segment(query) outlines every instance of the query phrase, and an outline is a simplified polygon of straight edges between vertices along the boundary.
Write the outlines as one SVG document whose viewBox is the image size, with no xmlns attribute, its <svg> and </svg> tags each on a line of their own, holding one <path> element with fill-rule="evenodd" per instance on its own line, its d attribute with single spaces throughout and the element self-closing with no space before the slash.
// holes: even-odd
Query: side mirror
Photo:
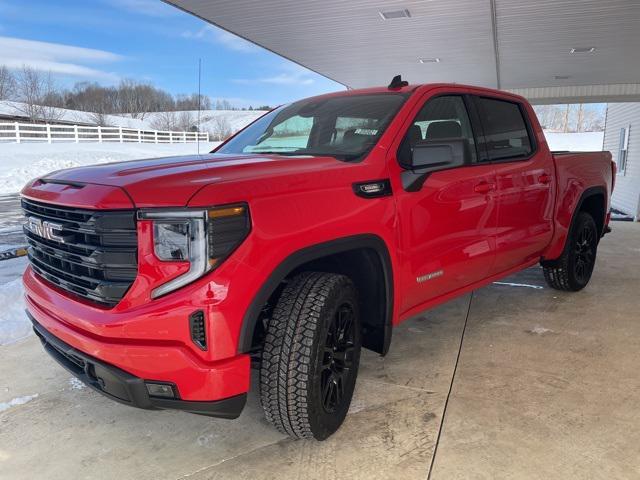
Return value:
<svg viewBox="0 0 640 480">
<path fill-rule="evenodd" d="M 410 158 L 409 163 L 403 163 L 402 167 L 406 170 L 402 173 L 401 178 L 405 191 L 419 191 L 430 173 L 438 171 L 462 166 L 468 163 L 469 151 L 470 153 L 468 140 L 460 138 L 449 138 L 451 139 L 434 140 L 430 140 L 418 142 L 413 148 Z"/>
<path fill-rule="evenodd" d="M 416 144 L 413 149 L 409 169 L 424 173 L 461 166 L 465 164 L 468 150 L 467 145 L 467 140 L 463 139 L 444 139 L 442 140 L 433 140 L 423 141 Z"/>
</svg>

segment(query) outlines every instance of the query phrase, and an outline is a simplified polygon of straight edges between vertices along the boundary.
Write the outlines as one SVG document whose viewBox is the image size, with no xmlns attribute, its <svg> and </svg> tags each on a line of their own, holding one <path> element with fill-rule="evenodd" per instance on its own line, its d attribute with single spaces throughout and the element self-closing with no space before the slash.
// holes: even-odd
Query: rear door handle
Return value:
<svg viewBox="0 0 640 480">
<path fill-rule="evenodd" d="M 539 182 L 543 184 L 549 184 L 551 181 L 551 177 L 549 174 L 543 173 L 545 174 L 541 174 L 538 178 Z"/>
<path fill-rule="evenodd" d="M 482 182 L 476 185 L 475 184 L 474 191 L 477 193 L 486 194 L 495 189 L 495 184 L 493 183 L 486 182 Z"/>
</svg>

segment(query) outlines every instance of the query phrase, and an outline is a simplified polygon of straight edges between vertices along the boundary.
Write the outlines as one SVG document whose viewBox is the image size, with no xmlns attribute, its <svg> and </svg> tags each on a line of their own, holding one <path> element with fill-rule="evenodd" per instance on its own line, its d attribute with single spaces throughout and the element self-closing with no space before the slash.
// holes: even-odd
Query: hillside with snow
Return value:
<svg viewBox="0 0 640 480">
<path fill-rule="evenodd" d="M 0 146 L 0 194 L 10 194 L 19 192 L 26 183 L 31 179 L 53 171 L 68 168 L 103 163 L 149 158 L 195 154 L 199 151 L 197 143 L 173 144 L 101 143 L 58 143 L 54 144 L 36 143 L 7 144 L 3 142 Z M 199 153 L 206 153 L 212 150 L 220 142 L 200 142 Z"/>
<path fill-rule="evenodd" d="M 229 110 L 204 110 L 200 112 L 200 131 L 207 132 L 216 132 L 220 127 L 220 122 L 224 122 L 234 133 L 244 127 L 266 113 L 265 111 Z M 197 125 L 198 111 L 185 111 L 183 112 L 155 112 L 146 114 L 143 122 L 146 129 L 153 129 L 162 125 L 164 119 L 172 113 L 178 123 L 181 116 L 188 116 L 193 126 Z"/>
<path fill-rule="evenodd" d="M 545 136 L 550 149 L 553 151 L 601 151 L 603 148 L 604 132 L 590 132 L 568 133 L 561 133 L 545 131 Z"/>
<path fill-rule="evenodd" d="M 103 115 L 104 126 L 109 126 L 149 130 L 169 130 L 169 128 L 157 128 L 169 116 L 175 118 L 177 123 L 182 117 L 188 117 L 192 124 L 185 130 L 189 130 L 197 125 L 198 111 L 154 112 L 144 114 L 144 118 L 133 118 L 129 115 Z M 234 133 L 265 113 L 264 111 L 232 110 L 202 110 L 200 114 L 201 126 L 200 130 L 204 132 L 209 131 L 215 131 L 220 119 L 228 124 Z M 58 123 L 70 124 L 97 125 L 98 115 L 94 113 L 67 109 L 47 107 L 47 114 L 51 119 L 49 123 L 53 124 Z M 3 117 L 21 117 L 20 121 L 28 122 L 27 109 L 24 103 L 8 101 L 0 101 L 0 123 L 4 122 Z"/>
</svg>

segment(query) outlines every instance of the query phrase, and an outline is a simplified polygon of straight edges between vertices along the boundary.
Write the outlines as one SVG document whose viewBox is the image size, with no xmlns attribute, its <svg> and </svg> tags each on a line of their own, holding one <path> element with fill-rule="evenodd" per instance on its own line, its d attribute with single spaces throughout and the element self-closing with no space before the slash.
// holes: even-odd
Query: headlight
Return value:
<svg viewBox="0 0 640 480">
<path fill-rule="evenodd" d="M 249 212 L 245 204 L 216 207 L 211 209 L 153 210 L 141 210 L 138 215 L 139 219 L 154 220 L 153 231 L 154 251 L 157 258 L 163 261 L 189 262 L 190 267 L 187 272 L 154 289 L 151 294 L 152 298 L 157 298 L 190 283 L 216 267 L 235 250 L 246 237 L 250 230 Z"/>
</svg>

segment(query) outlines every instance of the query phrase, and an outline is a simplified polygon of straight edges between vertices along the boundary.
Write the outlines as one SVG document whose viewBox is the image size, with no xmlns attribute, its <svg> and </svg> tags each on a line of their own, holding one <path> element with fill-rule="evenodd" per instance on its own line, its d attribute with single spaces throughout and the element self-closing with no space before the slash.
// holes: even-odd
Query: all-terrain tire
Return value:
<svg viewBox="0 0 640 480">
<path fill-rule="evenodd" d="M 318 272 L 306 272 L 293 277 L 283 290 L 268 322 L 260 370 L 260 391 L 261 401 L 267 420 L 281 432 L 295 438 L 313 438 L 323 440 L 336 431 L 344 421 L 351 401 L 357 375 L 361 346 L 361 337 L 356 288 L 349 278 L 343 275 Z"/>
<path fill-rule="evenodd" d="M 569 236 L 563 253 L 559 259 L 551 262 L 542 262 L 543 270 L 545 279 L 548 285 L 554 289 L 566 291 L 579 291 L 587 285 L 591 277 L 595 264 L 598 241 L 598 231 L 594 220 L 591 215 L 585 212 L 579 212 Z"/>
</svg>

